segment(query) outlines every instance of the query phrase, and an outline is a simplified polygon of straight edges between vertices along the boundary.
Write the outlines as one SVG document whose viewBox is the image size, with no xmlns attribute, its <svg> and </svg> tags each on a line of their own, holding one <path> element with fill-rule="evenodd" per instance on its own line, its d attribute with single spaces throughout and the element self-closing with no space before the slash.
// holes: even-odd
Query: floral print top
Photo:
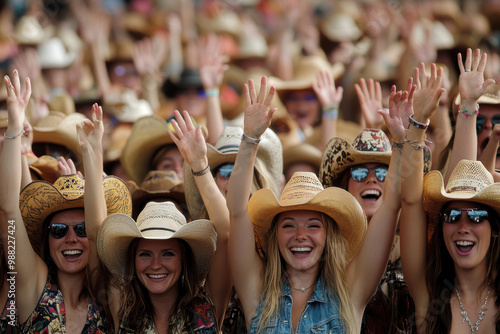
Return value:
<svg viewBox="0 0 500 334">
<path fill-rule="evenodd" d="M 66 334 L 65 320 L 65 306 L 62 294 L 57 288 L 55 284 L 48 281 L 45 286 L 39 301 L 36 307 L 26 322 L 21 325 L 21 333 L 40 334 L 61 333 Z M 106 328 L 106 324 L 97 307 L 91 301 L 88 306 L 86 322 L 81 334 L 96 334 L 105 333 Z"/>
</svg>

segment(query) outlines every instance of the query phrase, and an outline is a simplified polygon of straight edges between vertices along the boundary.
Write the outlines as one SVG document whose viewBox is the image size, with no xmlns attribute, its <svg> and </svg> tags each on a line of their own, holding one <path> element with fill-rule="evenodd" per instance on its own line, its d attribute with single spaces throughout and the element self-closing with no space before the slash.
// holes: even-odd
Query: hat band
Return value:
<svg viewBox="0 0 500 334">
<path fill-rule="evenodd" d="M 239 149 L 239 146 L 237 145 L 226 145 L 216 149 L 222 153 L 237 153 Z"/>
<path fill-rule="evenodd" d="M 141 232 L 141 233 L 146 231 L 153 230 L 160 230 L 169 231 L 174 233 L 178 231 L 166 228 L 152 227 L 150 228 L 148 228 L 140 230 Z"/>
<path fill-rule="evenodd" d="M 448 193 L 458 191 L 471 191 L 476 192 L 480 191 L 480 187 L 466 186 L 455 186 L 457 187 L 452 187 L 448 192 Z"/>
</svg>

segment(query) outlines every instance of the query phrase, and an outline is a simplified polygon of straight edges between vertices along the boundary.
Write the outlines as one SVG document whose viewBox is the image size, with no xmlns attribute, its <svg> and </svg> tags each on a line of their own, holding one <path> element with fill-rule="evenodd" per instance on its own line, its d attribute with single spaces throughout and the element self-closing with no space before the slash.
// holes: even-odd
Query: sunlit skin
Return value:
<svg viewBox="0 0 500 334">
<path fill-rule="evenodd" d="M 497 105 L 491 105 L 485 104 L 480 106 L 480 114 L 486 118 L 484 124 L 483 129 L 478 135 L 478 158 L 480 157 L 490 138 L 493 126 L 494 126 L 491 121 L 495 115 L 500 115 L 500 107 Z M 500 168 L 500 154 L 497 153 L 496 168 Z"/>
<path fill-rule="evenodd" d="M 59 239 L 54 238 L 48 234 L 50 255 L 59 272 L 69 274 L 77 274 L 85 271 L 89 261 L 89 243 L 87 237 L 78 237 L 74 231 L 73 226 L 84 221 L 85 218 L 83 209 L 73 209 L 59 212 L 54 215 L 49 225 L 56 223 L 64 223 L 70 227 L 66 235 Z"/>
<path fill-rule="evenodd" d="M 480 267 L 486 271 L 487 261 L 487 255 L 492 237 L 492 231 L 490 223 L 488 220 L 478 224 L 473 223 L 468 220 L 466 212 L 462 212 L 462 215 L 459 221 L 455 223 L 449 223 L 443 222 L 443 236 L 446 247 L 454 262 L 456 270 L 460 269 L 464 270 L 474 269 Z M 460 209 L 473 208 L 483 208 L 477 203 L 462 201 L 453 201 L 448 204 L 446 208 L 456 208 Z M 461 244 L 465 242 L 473 242 L 472 246 L 464 247 L 459 246 L 457 242 Z"/>
<path fill-rule="evenodd" d="M 350 175 L 348 179 L 347 191 L 353 195 L 362 207 L 369 220 L 382 204 L 383 196 L 383 191 L 385 182 L 380 182 L 375 176 L 372 171 L 370 171 L 366 180 L 360 182 L 354 180 Z M 369 163 L 367 164 L 361 164 L 356 166 L 365 167 L 371 169 L 381 166 L 387 166 L 383 164 L 373 163 Z"/>
<path fill-rule="evenodd" d="M 182 249 L 180 243 L 177 239 L 160 240 L 144 239 L 139 239 L 135 257 L 135 269 L 137 277 L 148 291 L 150 295 L 176 296 L 178 292 L 178 282 L 180 278 L 182 270 Z"/>
<path fill-rule="evenodd" d="M 198 95 L 198 91 L 195 89 L 190 89 L 186 90 L 183 90 L 179 92 L 176 98 L 177 110 L 188 110 L 190 115 L 196 120 L 198 121 L 205 116 L 206 106 L 206 98 L 202 97 Z"/>
<path fill-rule="evenodd" d="M 300 128 L 304 129 L 310 126 L 314 126 L 320 118 L 320 103 L 317 99 L 313 89 L 304 89 L 302 90 L 294 90 L 285 93 L 284 101 L 283 102 L 290 116 L 295 120 Z"/>
<path fill-rule="evenodd" d="M 175 171 L 178 176 L 180 180 L 183 180 L 183 167 L 184 159 L 179 151 L 176 147 L 172 147 L 172 148 L 165 152 L 157 164 L 155 170 L 164 171 Z"/>
<path fill-rule="evenodd" d="M 315 275 L 319 272 L 320 266 L 320 262 L 324 249 L 326 241 L 326 232 L 320 212 L 301 210 L 296 211 L 289 211 L 281 213 L 277 221 L 277 237 L 279 249 L 282 256 L 286 263 L 286 270 L 289 275 L 293 273 L 310 273 Z"/>
</svg>

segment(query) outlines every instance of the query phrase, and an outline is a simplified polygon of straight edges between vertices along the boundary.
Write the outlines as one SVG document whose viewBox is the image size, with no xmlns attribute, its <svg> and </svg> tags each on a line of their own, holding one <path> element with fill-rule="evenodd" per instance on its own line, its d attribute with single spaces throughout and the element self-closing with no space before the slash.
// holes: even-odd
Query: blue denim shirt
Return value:
<svg viewBox="0 0 500 334">
<path fill-rule="evenodd" d="M 345 333 L 346 331 L 338 310 L 339 302 L 337 298 L 332 299 L 328 297 L 326 288 L 322 285 L 321 280 L 318 280 L 313 294 L 307 304 L 298 324 L 296 333 Z M 274 333 L 292 333 L 292 326 L 291 315 L 293 302 L 289 285 L 285 282 L 282 297 L 282 306 L 277 317 L 271 318 L 269 323 L 261 333 L 269 334 Z M 256 310 L 256 314 L 252 319 L 249 333 L 257 333 L 257 327 L 260 316 L 262 312 L 263 305 L 261 300 Z"/>
</svg>

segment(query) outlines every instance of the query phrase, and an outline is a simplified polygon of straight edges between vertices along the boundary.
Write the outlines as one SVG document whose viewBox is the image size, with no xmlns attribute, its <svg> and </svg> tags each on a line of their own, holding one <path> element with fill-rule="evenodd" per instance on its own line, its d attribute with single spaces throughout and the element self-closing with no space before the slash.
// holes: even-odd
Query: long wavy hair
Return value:
<svg viewBox="0 0 500 334">
<path fill-rule="evenodd" d="M 326 240 L 324 252 L 320 264 L 321 265 L 319 277 L 327 289 L 328 296 L 333 299 L 336 295 L 340 302 L 338 311 L 349 334 L 356 331 L 354 307 L 352 303 L 350 287 L 347 278 L 347 261 L 345 256 L 348 245 L 347 241 L 339 233 L 337 225 L 333 219 L 326 214 L 322 214 L 323 223 L 326 230 Z M 268 233 L 268 239 L 267 256 L 264 271 L 264 285 L 261 289 L 261 298 L 263 302 L 263 309 L 258 324 L 257 332 L 261 332 L 274 316 L 278 314 L 282 305 L 282 294 L 284 283 L 286 279 L 286 272 L 285 268 L 286 264 L 280 253 L 277 238 L 277 222 L 279 215 L 274 218 L 272 226 Z"/>
<path fill-rule="evenodd" d="M 429 294 L 429 306 L 424 324 L 426 333 L 450 333 L 452 316 L 450 304 L 450 300 L 456 285 L 456 276 L 453 259 L 451 257 L 444 242 L 443 231 L 443 219 L 441 214 L 438 226 L 431 240 L 428 250 L 428 257 L 426 273 L 426 282 Z M 481 206 L 486 208 L 490 214 L 489 221 L 492 231 L 489 249 L 487 255 L 487 272 L 479 288 L 484 290 L 491 281 L 491 287 L 496 296 L 495 304 L 498 308 L 500 304 L 498 267 L 500 251 L 499 253 L 498 237 L 500 220 L 498 215 L 492 208 Z M 498 311 L 495 317 L 496 333 L 500 332 L 500 315 Z"/>
<path fill-rule="evenodd" d="M 155 310 L 149 297 L 149 292 L 136 275 L 135 260 L 138 244 L 140 239 L 134 239 L 129 247 L 127 254 L 127 262 L 125 266 L 125 276 L 122 289 L 122 300 L 120 309 L 118 315 L 120 320 L 126 320 L 127 327 L 134 330 L 138 333 L 142 333 L 145 329 L 149 322 L 154 320 Z M 177 239 L 180 243 L 182 251 L 181 259 L 182 263 L 181 277 L 177 282 L 179 291 L 177 300 L 170 317 L 169 326 L 170 332 L 174 333 L 180 331 L 192 318 L 194 311 L 191 306 L 191 302 L 198 294 L 200 290 L 200 283 L 199 274 L 196 266 L 191 264 L 196 263 L 194 256 L 188 244 L 181 239 Z"/>
</svg>

